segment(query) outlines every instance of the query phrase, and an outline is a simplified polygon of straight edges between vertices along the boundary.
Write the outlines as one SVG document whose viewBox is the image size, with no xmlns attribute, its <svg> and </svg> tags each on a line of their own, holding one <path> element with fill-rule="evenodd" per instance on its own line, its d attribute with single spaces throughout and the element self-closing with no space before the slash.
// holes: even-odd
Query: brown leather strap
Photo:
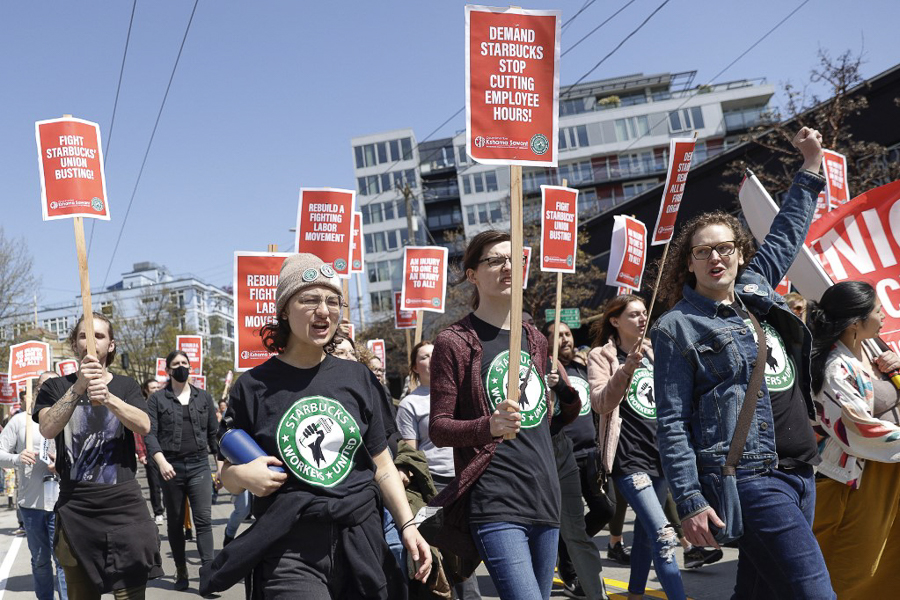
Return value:
<svg viewBox="0 0 900 600">
<path fill-rule="evenodd" d="M 756 317 L 751 312 L 747 311 L 756 333 L 758 348 L 756 362 L 753 368 L 730 447 L 725 464 L 722 468 L 722 475 L 734 475 L 744 449 L 757 403 L 762 394 L 762 387 L 767 357 L 767 345 L 765 332 Z"/>
</svg>

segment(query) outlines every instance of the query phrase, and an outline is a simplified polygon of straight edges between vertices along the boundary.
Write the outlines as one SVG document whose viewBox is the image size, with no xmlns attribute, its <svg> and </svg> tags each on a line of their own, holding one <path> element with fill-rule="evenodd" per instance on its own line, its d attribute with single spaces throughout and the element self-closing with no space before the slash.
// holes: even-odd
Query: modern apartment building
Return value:
<svg viewBox="0 0 900 600">
<path fill-rule="evenodd" d="M 524 168 L 523 173 L 524 214 L 526 221 L 540 218 L 540 185 L 568 185 L 579 189 L 580 219 L 615 213 L 618 206 L 665 180 L 670 137 L 698 135 L 694 166 L 738 143 L 741 134 L 762 120 L 775 89 L 763 80 L 741 80 L 707 86 L 694 85 L 695 71 L 650 75 L 636 74 L 560 88 L 559 168 Z M 388 300 L 389 289 L 399 289 L 401 250 L 406 240 L 398 234 L 406 229 L 403 195 L 396 191 L 396 180 L 414 182 L 415 220 L 428 244 L 445 245 L 457 256 L 465 239 L 487 228 L 509 229 L 509 168 L 475 163 L 465 154 L 465 130 L 451 137 L 417 144 L 410 129 L 352 139 L 360 204 L 363 208 L 368 268 L 368 296 L 374 319 L 392 307 Z"/>
</svg>

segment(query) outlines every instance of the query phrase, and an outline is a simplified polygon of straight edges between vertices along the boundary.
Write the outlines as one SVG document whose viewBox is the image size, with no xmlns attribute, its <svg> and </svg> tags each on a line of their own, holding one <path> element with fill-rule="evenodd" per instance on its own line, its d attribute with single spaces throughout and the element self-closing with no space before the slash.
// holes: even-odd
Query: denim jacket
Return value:
<svg viewBox="0 0 900 600">
<path fill-rule="evenodd" d="M 699 477 L 706 473 L 717 472 L 725 462 L 757 353 L 752 327 L 748 326 L 731 305 L 706 298 L 685 284 L 682 299 L 659 319 L 651 330 L 651 339 L 656 356 L 654 377 L 657 395 L 658 443 L 663 467 L 682 520 L 700 512 L 709 505 L 701 492 Z M 824 179 L 805 170 L 797 175 L 762 245 L 735 282 L 735 294 L 750 312 L 766 319 L 779 332 L 798 370 L 801 388 L 810 418 L 815 418 L 810 389 L 811 334 L 803 322 L 789 310 L 783 298 L 774 291 L 801 249 L 815 211 L 817 194 L 825 187 Z M 767 388 L 763 384 L 738 469 L 738 477 L 753 476 L 777 466 L 774 425 L 771 402 Z"/>
<path fill-rule="evenodd" d="M 151 423 L 150 433 L 145 438 L 149 460 L 159 451 L 168 456 L 177 454 L 181 450 L 183 414 L 184 408 L 175 396 L 170 383 L 164 388 L 157 391 L 148 398 L 148 412 Z M 218 451 L 216 410 L 211 394 L 190 384 L 190 397 L 188 407 L 193 433 L 198 448 L 207 447 L 214 456 Z"/>
</svg>

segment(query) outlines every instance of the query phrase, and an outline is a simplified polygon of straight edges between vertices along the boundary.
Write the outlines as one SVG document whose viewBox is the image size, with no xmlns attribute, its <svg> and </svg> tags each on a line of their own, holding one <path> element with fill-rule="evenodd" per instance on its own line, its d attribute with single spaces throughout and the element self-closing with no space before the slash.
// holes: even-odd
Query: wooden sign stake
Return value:
<svg viewBox="0 0 900 600">
<path fill-rule="evenodd" d="M 561 307 L 562 281 L 563 272 L 557 272 L 554 327 L 552 354 L 552 362 L 550 368 L 550 372 L 555 371 L 557 367 L 559 342 L 559 330 Z M 567 179 L 562 179 L 562 187 L 567 187 Z"/>
<path fill-rule="evenodd" d="M 406 344 L 407 364 L 411 364 L 411 351 L 412 347 L 410 329 L 404 329 Z"/>
<path fill-rule="evenodd" d="M 76 216 L 73 220 L 82 299 L 82 304 L 84 317 L 83 324 L 86 337 L 87 353 L 97 358 L 96 344 L 94 334 L 93 314 L 87 257 L 82 216 Z"/>
<path fill-rule="evenodd" d="M 507 399 L 518 403 L 520 382 L 519 369 L 521 363 L 523 283 L 523 270 L 518 257 L 523 256 L 522 207 L 522 167 L 517 165 L 510 165 L 510 210 L 511 232 L 511 274 L 512 278 L 511 289 L 510 324 L 510 344 L 507 393 Z M 510 440 L 515 439 L 516 435 L 512 433 L 504 435 L 504 439 Z"/>
<path fill-rule="evenodd" d="M 416 323 L 414 340 L 414 344 L 418 344 L 422 339 L 423 321 L 423 317 L 424 311 L 420 310 L 416 310 Z"/>
<path fill-rule="evenodd" d="M 342 279 L 342 286 L 344 302 L 344 320 L 345 318 L 349 323 L 351 319 L 350 315 L 349 294 L 349 278 L 344 278 L 346 279 Z"/>
<path fill-rule="evenodd" d="M 24 409 L 26 414 L 25 447 L 28 450 L 33 450 L 33 438 L 32 415 L 32 408 L 33 404 L 32 393 L 32 380 L 28 378 L 25 382 L 26 395 L 25 396 L 25 405 Z"/>
</svg>

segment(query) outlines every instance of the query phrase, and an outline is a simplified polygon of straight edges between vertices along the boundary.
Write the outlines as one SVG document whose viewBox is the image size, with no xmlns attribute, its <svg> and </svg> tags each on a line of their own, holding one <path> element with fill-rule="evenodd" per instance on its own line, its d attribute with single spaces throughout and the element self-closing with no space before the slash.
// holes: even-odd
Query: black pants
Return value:
<svg viewBox="0 0 900 600">
<path fill-rule="evenodd" d="M 163 481 L 163 493 L 166 506 L 168 539 L 175 563 L 179 566 L 185 564 L 185 541 L 184 537 L 185 497 L 189 499 L 194 521 L 197 542 L 202 564 L 210 563 L 213 558 L 213 537 L 211 523 L 211 474 L 208 458 L 205 454 L 179 459 L 168 459 L 175 471 L 175 477 L 168 481 Z"/>
<path fill-rule="evenodd" d="M 165 511 L 162 494 L 162 480 L 158 466 L 152 458 L 148 457 L 145 469 L 148 483 L 148 487 L 151 505 L 154 516 L 163 515 Z"/>
<path fill-rule="evenodd" d="M 585 529 L 588 537 L 592 538 L 609 523 L 614 514 L 614 507 L 604 500 L 598 489 L 597 476 L 596 456 L 594 451 L 576 459 L 579 471 L 582 494 L 589 510 L 585 516 Z M 559 546 L 558 569 L 561 579 L 570 583 L 576 576 L 575 570 L 564 542 L 560 536 Z"/>
</svg>

